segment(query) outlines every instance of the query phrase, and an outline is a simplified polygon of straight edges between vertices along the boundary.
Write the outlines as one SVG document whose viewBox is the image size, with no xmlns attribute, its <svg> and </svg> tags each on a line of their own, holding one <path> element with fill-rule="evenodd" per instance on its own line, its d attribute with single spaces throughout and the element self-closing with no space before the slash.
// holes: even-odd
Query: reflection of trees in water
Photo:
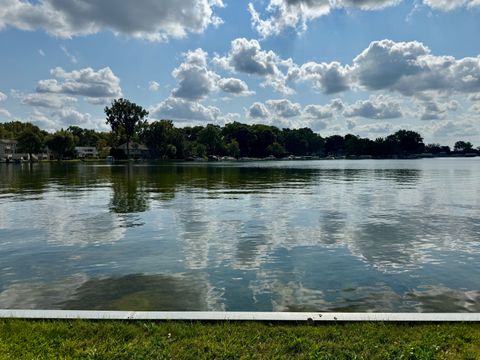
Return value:
<svg viewBox="0 0 480 360">
<path fill-rule="evenodd" d="M 62 308 L 67 309 L 123 310 L 148 311 L 201 311 L 212 310 L 221 308 L 215 293 L 204 276 L 191 274 L 159 275 L 150 275 L 134 274 L 125 276 L 100 279 L 91 279 L 81 285 L 76 291 L 73 297 L 62 304 Z"/>
<path fill-rule="evenodd" d="M 34 194 L 35 195 L 42 194 L 46 188 L 51 176 L 51 168 L 49 165 L 37 164 L 24 164 L 0 164 L 0 193 L 14 194 L 15 196 L 30 195 Z"/>
<path fill-rule="evenodd" d="M 223 310 L 223 306 L 220 301 L 221 293 L 210 285 L 204 274 L 165 274 L 151 275 L 135 274 L 123 276 L 104 278 L 89 278 L 84 274 L 77 274 L 50 283 L 38 282 L 15 284 L 0 292 L 0 308 L 13 309 L 42 309 L 99 310 L 150 311 L 200 311 Z"/>
<path fill-rule="evenodd" d="M 110 209 L 116 213 L 137 213 L 146 211 L 148 208 L 148 194 L 145 188 L 144 182 L 133 173 L 132 165 L 128 165 L 124 168 L 114 169 L 116 170 L 112 172 L 110 180 L 111 180 L 112 196 L 110 203 Z"/>
</svg>

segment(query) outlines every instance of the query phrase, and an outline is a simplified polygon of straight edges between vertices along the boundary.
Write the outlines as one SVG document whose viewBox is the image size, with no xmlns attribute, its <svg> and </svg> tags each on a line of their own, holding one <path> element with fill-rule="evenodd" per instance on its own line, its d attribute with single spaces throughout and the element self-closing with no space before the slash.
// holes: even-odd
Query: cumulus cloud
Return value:
<svg viewBox="0 0 480 360">
<path fill-rule="evenodd" d="M 346 107 L 343 113 L 344 117 L 362 117 L 372 119 L 391 119 L 398 118 L 403 116 L 399 103 L 392 99 L 388 97 L 382 96 L 373 96 L 366 100 L 361 100 L 351 105 Z"/>
<path fill-rule="evenodd" d="M 2 108 L 0 108 L 0 116 L 7 118 L 10 118 L 11 117 L 11 113 L 7 110 Z"/>
<path fill-rule="evenodd" d="M 28 31 L 43 30 L 54 36 L 64 38 L 93 34 L 103 31 L 109 31 L 116 35 L 121 35 L 153 41 L 164 41 L 170 38 L 183 38 L 189 33 L 202 33 L 208 26 L 221 24 L 222 20 L 214 14 L 214 7 L 223 7 L 223 2 L 219 0 L 185 0 L 181 1 L 171 0 L 141 0 L 133 2 L 126 0 L 79 0 L 73 1 L 51 0 L 40 0 L 35 2 L 16 0 L 0 0 L 0 29 L 11 27 Z"/>
<path fill-rule="evenodd" d="M 198 100 L 205 97 L 216 88 L 216 83 L 220 80 L 220 76 L 207 68 L 207 53 L 199 48 L 194 51 L 190 51 L 185 54 L 185 62 L 183 63 L 173 71 L 172 75 L 179 80 L 179 84 L 172 94 L 175 97 L 191 100 Z"/>
<path fill-rule="evenodd" d="M 453 100 L 449 101 L 439 101 L 433 97 L 423 97 L 419 103 L 420 112 L 420 116 L 421 120 L 438 120 L 445 119 L 450 111 L 456 111 L 459 105 L 457 101 Z"/>
<path fill-rule="evenodd" d="M 304 108 L 304 114 L 308 117 L 312 118 L 313 119 L 323 119 L 332 118 L 334 114 L 334 112 L 331 106 L 313 105 L 309 105 Z"/>
<path fill-rule="evenodd" d="M 284 94 L 290 94 L 294 92 L 285 83 L 287 79 L 285 74 L 280 70 L 279 66 L 288 66 L 288 61 L 282 60 L 277 54 L 272 51 L 262 50 L 260 43 L 254 39 L 249 40 L 244 38 L 237 38 L 231 42 L 231 48 L 228 54 L 224 57 L 217 55 L 213 60 L 214 64 L 221 67 L 226 70 L 234 72 L 257 76 L 265 79 L 263 86 L 269 86 L 273 88 L 277 91 Z"/>
<path fill-rule="evenodd" d="M 462 7 L 472 8 L 473 7 L 480 6 L 480 0 L 424 0 L 425 4 L 436 10 L 449 11 Z"/>
<path fill-rule="evenodd" d="M 24 96 L 21 102 L 26 105 L 35 107 L 54 108 L 59 108 L 70 107 L 77 102 L 76 98 L 59 94 L 43 93 L 32 93 Z"/>
<path fill-rule="evenodd" d="M 235 78 L 224 78 L 219 80 L 218 84 L 219 88 L 223 90 L 225 92 L 240 96 L 246 96 L 255 94 L 255 92 L 249 90 L 248 85 L 242 80 Z"/>
<path fill-rule="evenodd" d="M 154 81 L 150 81 L 149 84 L 149 85 L 148 89 L 153 92 L 155 92 L 160 90 L 160 84 L 158 82 Z"/>
<path fill-rule="evenodd" d="M 334 99 L 328 104 L 322 105 L 314 104 L 310 104 L 304 107 L 299 104 L 286 99 L 271 99 L 263 103 L 257 102 L 253 103 L 251 107 L 246 110 L 247 117 L 251 119 L 260 119 L 265 122 L 280 127 L 288 127 L 292 128 L 309 127 L 316 131 L 325 129 L 328 125 L 328 119 L 332 119 L 338 111 L 344 108 L 343 102 L 339 99 Z"/>
<path fill-rule="evenodd" d="M 170 97 L 150 109 L 150 116 L 157 119 L 169 119 L 180 122 L 197 121 L 213 123 L 216 123 L 219 119 L 221 115 L 221 111 L 217 107 L 211 106 L 205 106 L 197 102 L 189 101 L 180 98 Z"/>
<path fill-rule="evenodd" d="M 469 100 L 472 101 L 480 101 L 480 93 L 475 93 L 477 94 L 473 94 L 469 96 Z"/>
<path fill-rule="evenodd" d="M 294 93 L 290 83 L 310 82 L 314 88 L 326 94 L 333 94 L 352 90 L 381 91 L 396 92 L 407 97 L 419 98 L 427 93 L 450 94 L 460 93 L 477 95 L 480 91 L 480 56 L 457 59 L 451 56 L 435 56 L 428 47 L 418 41 L 404 42 L 397 42 L 387 39 L 373 42 L 347 65 L 338 62 L 320 63 L 310 61 L 303 64 L 295 64 L 292 59 L 282 59 L 272 51 L 263 50 L 258 41 L 240 38 L 232 41 L 231 48 L 226 56 L 216 55 L 213 60 L 215 64 L 228 71 L 256 76 L 265 80 L 259 85 L 271 87 L 278 92 L 285 95 Z"/>
<path fill-rule="evenodd" d="M 295 117 L 300 115 L 302 110 L 301 105 L 297 103 L 294 103 L 287 99 L 282 99 L 278 100 L 267 100 L 266 103 L 269 109 L 271 109 L 272 113 L 276 116 L 283 118 L 288 118 Z"/>
<path fill-rule="evenodd" d="M 354 126 L 355 133 L 360 135 L 369 137 L 374 138 L 379 135 L 384 135 L 393 133 L 398 127 L 396 127 L 390 123 L 386 122 L 381 122 L 377 123 L 372 123 Z M 348 128 L 348 123 L 347 126 Z"/>
<path fill-rule="evenodd" d="M 406 42 L 395 42 L 391 40 L 373 41 L 364 51 L 353 60 L 353 66 L 350 70 L 353 78 L 359 86 L 367 90 L 384 90 L 397 91 L 406 96 L 411 96 L 426 91 L 471 93 L 480 91 L 480 57 L 471 57 L 458 60 L 450 56 L 432 56 L 430 49 L 418 41 Z"/>
<path fill-rule="evenodd" d="M 293 29 L 300 32 L 304 32 L 307 28 L 309 22 L 321 17 L 329 14 L 332 10 L 339 9 L 351 10 L 355 9 L 365 11 L 376 11 L 399 4 L 403 0 L 269 0 L 266 6 L 259 11 L 250 3 L 248 7 L 251 17 L 252 26 L 263 38 L 279 34 L 287 29 Z M 450 11 L 462 7 L 471 8 L 480 6 L 480 0 L 423 0 L 423 4 L 435 10 L 446 11 Z"/>
<path fill-rule="evenodd" d="M 247 114 L 249 118 L 256 119 L 265 119 L 270 117 L 270 114 L 268 110 L 265 105 L 259 102 L 255 102 L 248 110 Z"/>
<path fill-rule="evenodd" d="M 286 29 L 290 28 L 305 31 L 307 28 L 307 23 L 312 20 L 329 14 L 332 9 L 346 9 L 377 10 L 398 4 L 401 0 L 270 0 L 265 10 L 270 16 L 263 20 L 261 15 L 254 7 L 252 3 L 249 4 L 249 11 L 251 15 L 252 25 L 261 36 L 266 37 L 273 35 L 277 35 Z"/>
<path fill-rule="evenodd" d="M 199 48 L 194 51 L 190 51 L 184 54 L 185 61 L 177 67 L 171 74 L 179 81 L 178 85 L 173 91 L 171 96 L 191 101 L 197 101 L 205 98 L 212 92 L 220 89 L 225 92 L 238 96 L 247 96 L 255 93 L 250 91 L 247 84 L 242 80 L 235 78 L 223 78 L 215 72 L 209 69 L 208 64 L 208 53 Z"/>
<path fill-rule="evenodd" d="M 470 119 L 466 120 L 453 121 L 448 120 L 433 122 L 429 124 L 429 126 L 423 129 L 425 132 L 429 132 L 436 138 L 445 139 L 449 139 L 470 138 L 474 136 L 478 136 L 480 132 L 477 121 Z"/>
<path fill-rule="evenodd" d="M 39 93 L 49 93 L 62 94 L 76 96 L 85 96 L 87 100 L 93 103 L 101 103 L 109 100 L 113 98 L 121 97 L 122 93 L 120 85 L 120 80 L 112 71 L 109 67 L 104 68 L 97 71 L 91 68 L 86 68 L 69 72 L 59 67 L 58 67 L 51 70 L 51 74 L 55 79 L 42 80 L 38 82 L 36 90 Z"/>
<path fill-rule="evenodd" d="M 300 66 L 292 65 L 288 72 L 288 79 L 294 81 L 300 82 L 307 81 L 311 81 L 314 87 L 321 90 L 327 94 L 332 94 L 348 90 L 350 87 L 349 72 L 349 68 L 342 66 L 339 62 L 323 63 L 308 62 Z"/>
<path fill-rule="evenodd" d="M 80 112 L 72 108 L 63 108 L 55 109 L 45 112 L 43 108 L 35 107 L 29 116 L 27 121 L 31 122 L 48 131 L 53 132 L 62 128 L 67 128 L 68 126 L 75 125 L 85 128 L 94 129 L 104 131 L 108 129 L 103 118 L 95 118 L 89 113 Z"/>
</svg>

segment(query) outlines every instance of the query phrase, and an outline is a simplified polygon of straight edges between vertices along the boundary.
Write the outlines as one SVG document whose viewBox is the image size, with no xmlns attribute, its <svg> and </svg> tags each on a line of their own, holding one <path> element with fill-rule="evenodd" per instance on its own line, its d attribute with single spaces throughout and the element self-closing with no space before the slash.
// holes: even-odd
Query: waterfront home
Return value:
<svg viewBox="0 0 480 360">
<path fill-rule="evenodd" d="M 78 158 L 94 158 L 98 156 L 98 152 L 96 148 L 96 147 L 77 146 L 76 148 L 75 146 L 75 151 L 77 155 Z"/>
<path fill-rule="evenodd" d="M 129 149 L 130 157 L 133 158 L 139 159 L 140 158 L 149 158 L 150 156 L 150 152 L 147 146 L 146 145 L 134 142 L 129 142 Z M 126 156 L 127 152 L 127 143 L 123 143 L 125 144 L 122 144 L 115 149 L 120 150 L 122 150 L 125 154 Z"/>
<path fill-rule="evenodd" d="M 0 161 L 4 162 L 5 161 L 9 160 L 13 160 L 15 154 L 17 154 L 17 146 L 18 142 L 16 140 L 4 139 L 0 139 Z"/>
<path fill-rule="evenodd" d="M 4 162 L 16 160 L 29 160 L 29 154 L 19 152 L 18 147 L 18 141 L 10 139 L 0 139 L 0 162 Z M 44 148 L 43 152 L 36 154 L 32 154 L 33 160 L 45 160 L 49 159 L 49 152 L 48 148 Z"/>
</svg>

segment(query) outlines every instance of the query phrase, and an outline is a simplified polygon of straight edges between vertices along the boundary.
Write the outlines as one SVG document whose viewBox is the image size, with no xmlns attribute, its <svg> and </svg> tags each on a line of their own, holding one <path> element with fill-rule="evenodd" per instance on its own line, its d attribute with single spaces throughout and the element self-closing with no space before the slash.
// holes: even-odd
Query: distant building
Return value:
<svg viewBox="0 0 480 360">
<path fill-rule="evenodd" d="M 129 142 L 129 149 L 130 157 L 133 158 L 146 158 L 150 157 L 150 152 L 147 146 L 146 145 L 133 142 Z M 116 148 L 118 150 L 122 150 L 127 156 L 127 143 L 124 143 Z"/>
<path fill-rule="evenodd" d="M 75 147 L 75 150 L 77 154 L 78 158 L 94 158 L 98 156 L 98 153 L 96 147 Z"/>
<path fill-rule="evenodd" d="M 10 161 L 15 160 L 29 160 L 29 154 L 25 153 L 18 152 L 18 144 L 17 140 L 5 139 L 0 139 L 0 162 Z M 42 153 L 32 154 L 32 158 L 35 160 L 45 160 L 49 159 L 49 152 L 48 148 L 44 148 Z"/>
<path fill-rule="evenodd" d="M 15 155 L 17 154 L 17 146 L 18 142 L 15 140 L 4 139 L 0 139 L 0 161 L 2 161 L 13 160 Z"/>
</svg>

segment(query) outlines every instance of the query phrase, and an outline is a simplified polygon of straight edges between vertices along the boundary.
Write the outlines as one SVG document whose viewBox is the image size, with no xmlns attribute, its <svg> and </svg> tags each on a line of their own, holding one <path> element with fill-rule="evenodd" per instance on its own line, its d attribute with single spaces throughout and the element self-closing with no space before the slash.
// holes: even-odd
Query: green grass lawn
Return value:
<svg viewBox="0 0 480 360">
<path fill-rule="evenodd" d="M 276 324 L 248 322 L 218 322 L 212 323 L 180 322 L 66 321 L 39 321 L 4 319 L 0 321 L 0 359 L 173 359 L 269 359 L 288 358 L 325 359 L 480 359 L 480 324 L 469 324 L 453 323 L 449 324 L 363 323 L 328 324 Z"/>
</svg>

